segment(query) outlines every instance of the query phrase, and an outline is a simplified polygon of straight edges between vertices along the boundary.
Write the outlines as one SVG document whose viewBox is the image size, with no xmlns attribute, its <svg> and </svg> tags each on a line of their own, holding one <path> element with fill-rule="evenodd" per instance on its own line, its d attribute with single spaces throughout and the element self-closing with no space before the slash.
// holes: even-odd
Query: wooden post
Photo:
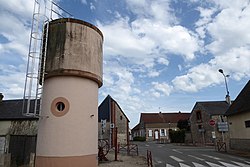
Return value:
<svg viewBox="0 0 250 167">
<path fill-rule="evenodd" d="M 118 148 L 117 141 L 117 130 L 118 132 L 117 127 L 115 127 L 115 144 L 114 142 L 115 146 L 115 161 L 117 161 Z"/>
</svg>

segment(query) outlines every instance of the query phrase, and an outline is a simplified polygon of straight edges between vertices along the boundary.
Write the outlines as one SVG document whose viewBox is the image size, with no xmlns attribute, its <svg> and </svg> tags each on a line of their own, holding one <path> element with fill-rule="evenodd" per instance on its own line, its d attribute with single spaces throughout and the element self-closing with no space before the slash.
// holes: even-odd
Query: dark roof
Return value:
<svg viewBox="0 0 250 167">
<path fill-rule="evenodd" d="M 109 123 L 110 121 L 110 116 L 111 104 L 110 99 L 111 101 L 111 97 L 108 95 L 102 102 L 99 106 L 98 109 L 98 122 L 101 122 L 101 120 L 105 120 L 106 119 Z"/>
<path fill-rule="evenodd" d="M 200 108 L 198 109 L 203 108 L 201 109 L 211 115 L 224 115 L 224 114 L 227 110 L 229 108 L 229 104 L 225 101 L 205 101 L 203 102 L 196 102 L 196 103 L 192 111 L 197 110 L 196 106 L 197 107 Z"/>
<path fill-rule="evenodd" d="M 37 119 L 39 118 L 25 116 L 22 114 L 23 100 L 24 99 L 17 99 L 15 100 L 4 100 L 1 102 L 0 103 L 0 120 L 10 120 L 27 119 Z M 31 100 L 31 109 L 33 108 L 34 104 L 34 100 Z"/>
<path fill-rule="evenodd" d="M 189 119 L 189 118 L 191 114 L 189 113 L 163 113 L 159 112 L 161 113 L 141 113 L 140 123 L 142 120 L 142 122 L 147 123 L 176 123 L 180 120 L 185 120 Z"/>
<path fill-rule="evenodd" d="M 111 103 L 113 100 L 115 103 L 118 107 L 122 113 L 128 121 L 129 122 L 130 122 L 129 120 L 117 102 L 109 95 L 108 95 L 99 106 L 98 109 L 98 122 L 101 122 L 101 118 L 102 120 L 106 119 L 109 123 L 110 119 Z"/>
<path fill-rule="evenodd" d="M 248 82 L 239 94 L 235 100 L 231 105 L 227 111 L 226 111 L 225 115 L 232 115 L 245 112 L 250 112 L 250 81 L 248 81 Z"/>
<path fill-rule="evenodd" d="M 132 130 L 133 131 L 141 129 L 140 128 L 140 123 L 136 125 Z"/>
</svg>

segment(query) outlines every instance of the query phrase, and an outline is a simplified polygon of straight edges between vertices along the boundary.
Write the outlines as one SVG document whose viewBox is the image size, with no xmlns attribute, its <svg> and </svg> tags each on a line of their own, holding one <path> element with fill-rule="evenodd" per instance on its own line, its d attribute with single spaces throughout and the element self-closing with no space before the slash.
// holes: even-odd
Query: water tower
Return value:
<svg viewBox="0 0 250 167">
<path fill-rule="evenodd" d="M 43 95 L 41 107 L 41 114 L 39 120 L 38 136 L 37 140 L 36 157 L 36 167 L 88 167 L 97 166 L 97 156 L 98 150 L 97 146 L 98 138 L 98 88 L 102 86 L 102 62 L 102 52 L 103 36 L 100 30 L 92 24 L 80 20 L 69 18 L 64 18 L 51 21 L 48 25 L 48 35 L 45 49 L 46 57 L 42 57 L 45 61 L 45 70 L 43 88 Z"/>
</svg>

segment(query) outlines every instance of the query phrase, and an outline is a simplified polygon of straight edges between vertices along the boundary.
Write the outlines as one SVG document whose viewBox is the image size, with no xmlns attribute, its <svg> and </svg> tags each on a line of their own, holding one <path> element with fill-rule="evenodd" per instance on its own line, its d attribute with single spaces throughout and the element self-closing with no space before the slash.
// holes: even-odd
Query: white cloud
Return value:
<svg viewBox="0 0 250 167">
<path fill-rule="evenodd" d="M 196 92 L 203 88 L 207 87 L 224 82 L 222 76 L 217 70 L 221 68 L 229 74 L 230 74 L 230 79 L 241 80 L 239 79 L 245 78 L 249 78 L 250 76 L 250 47 L 241 47 L 239 48 L 234 48 L 222 54 L 217 55 L 215 58 L 210 60 L 208 64 L 201 64 L 197 66 L 190 68 L 187 74 L 181 76 L 177 76 L 172 82 L 176 90 L 179 90 L 187 92 Z"/>
<path fill-rule="evenodd" d="M 195 35 L 192 32 L 181 26 L 172 26 L 151 20 L 147 19 L 138 19 L 131 22 L 128 18 L 119 17 L 119 18 L 110 24 L 106 25 L 99 22 L 98 27 L 102 30 L 105 35 L 104 52 L 105 55 L 110 57 L 118 55 L 128 59 L 127 60 L 128 63 L 139 64 L 152 67 L 160 55 L 163 59 L 167 60 L 166 56 L 167 53 L 179 55 L 182 55 L 185 60 L 191 60 L 195 58 L 194 52 L 199 51 L 199 41 Z M 163 62 L 167 65 L 167 61 Z"/>
<path fill-rule="evenodd" d="M 182 67 L 179 63 L 178 68 L 180 72 L 182 69 Z"/>
<path fill-rule="evenodd" d="M 158 71 L 152 70 L 148 72 L 147 76 L 150 77 L 156 77 L 160 75 L 160 72 Z"/>
<path fill-rule="evenodd" d="M 107 94 L 112 93 L 112 94 L 116 94 L 120 92 L 125 96 L 127 96 L 131 94 L 133 89 L 132 90 L 132 86 L 134 83 L 134 78 L 133 73 L 130 72 L 127 68 L 120 66 L 117 62 L 107 61 L 106 68 L 104 68 L 104 85 L 105 85 L 107 90 Z"/>
<path fill-rule="evenodd" d="M 196 23 L 197 28 L 196 30 L 201 38 L 207 38 L 207 35 L 210 35 L 212 42 L 205 45 L 206 50 L 212 54 L 213 58 L 207 62 L 202 63 L 196 66 L 190 68 L 186 74 L 179 76 L 175 77 L 172 81 L 175 90 L 179 90 L 187 92 L 196 92 L 206 87 L 212 86 L 219 83 L 224 82 L 222 77 L 220 73 L 218 73 L 218 69 L 221 68 L 229 74 L 230 74 L 230 79 L 239 80 L 250 77 L 250 37 L 249 33 L 250 25 L 249 21 L 250 15 L 250 4 L 243 0 L 226 2 L 222 0 L 223 1 L 213 1 L 217 5 L 212 8 L 197 8 L 200 12 L 200 19 Z"/>
<path fill-rule="evenodd" d="M 180 76 L 174 77 L 176 78 L 172 80 L 172 83 L 176 91 L 177 90 L 187 92 L 196 92 L 201 89 L 209 86 L 215 83 L 218 83 L 219 80 L 218 79 L 219 74 L 218 73 L 213 67 L 207 64 L 201 64 L 199 65 L 194 67 L 189 70 L 187 74 Z"/>
<path fill-rule="evenodd" d="M 27 59 L 29 42 L 30 28 L 34 2 L 33 0 L 22 0 L 18 1 L 12 0 L 6 1 L 0 1 L 0 19 L 2 23 L 0 27 L 0 38 L 5 38 L 5 42 L 0 42 L 0 60 L 1 58 L 0 65 L 0 87 L 5 99 L 22 98 L 23 94 L 25 74 L 25 63 Z"/>
<path fill-rule="evenodd" d="M 91 10 L 95 10 L 96 8 L 93 3 L 90 3 L 90 8 Z"/>
<path fill-rule="evenodd" d="M 146 18 L 152 20 L 153 22 L 158 21 L 168 24 L 176 23 L 177 21 L 176 17 L 174 16 L 172 11 L 169 5 L 170 1 L 168 0 L 160 0 L 156 1 L 146 0 L 140 0 L 136 1 L 132 0 L 126 0 L 127 3 L 129 8 L 133 13 L 137 15 L 138 18 Z"/>
<path fill-rule="evenodd" d="M 195 23 L 196 27 L 196 32 L 199 34 L 200 38 L 204 39 L 206 36 L 206 28 L 208 24 L 212 21 L 212 16 L 216 11 L 216 9 L 215 8 L 211 8 L 207 9 L 207 8 L 198 7 L 197 9 L 200 13 L 200 19 Z"/>
<path fill-rule="evenodd" d="M 157 61 L 160 65 L 161 64 L 168 66 L 169 65 L 169 61 L 165 58 L 161 57 L 157 59 Z"/>
<path fill-rule="evenodd" d="M 204 8 L 199 8 L 201 18 L 197 23 L 196 21 L 197 28 L 196 30 L 200 35 L 203 39 L 205 37 L 205 33 L 210 34 L 212 42 L 208 45 L 206 47 L 207 50 L 215 55 L 226 52 L 231 49 L 235 47 L 240 47 L 245 46 L 250 44 L 250 36 L 248 32 L 250 28 L 250 22 L 248 21 L 250 16 L 250 4 L 243 0 L 236 1 L 232 0 L 226 2 L 224 1 L 213 1 L 217 6 L 208 9 Z M 215 15 L 214 18 L 212 18 L 212 15 Z"/>
<path fill-rule="evenodd" d="M 9 14 L 13 14 L 20 19 L 31 19 L 33 10 L 34 2 L 33 0 L 17 0 L 19 1 L 14 0 L 10 0 L 4 1 L 6 0 L 1 0 L 0 2 L 0 6 L 1 12 L 7 12 Z"/>
<path fill-rule="evenodd" d="M 12 98 L 22 98 L 23 96 L 24 84 L 25 74 L 24 72 L 20 72 L 20 70 L 23 71 L 24 67 L 23 65 L 18 66 L 6 65 L 1 65 L 0 63 L 0 88 L 2 88 L 1 93 L 5 94 L 4 95 L 4 98 L 8 99 Z"/>
<path fill-rule="evenodd" d="M 165 82 L 161 83 L 156 82 L 152 82 L 152 84 L 155 90 L 160 92 L 167 96 L 169 96 L 173 89 L 173 87 L 166 83 Z"/>
<path fill-rule="evenodd" d="M 154 97 L 158 98 L 161 97 L 161 94 L 158 92 L 153 90 L 151 92 L 153 93 L 151 93 Z"/>
<path fill-rule="evenodd" d="M 229 73 L 231 77 L 229 78 L 232 78 L 236 80 L 239 80 L 243 78 L 247 78 L 250 77 L 250 46 L 246 46 L 248 47 L 243 47 L 233 48 L 227 52 L 223 54 L 218 55 L 214 60 L 211 60 L 211 64 L 218 66 L 219 66 Z"/>
<path fill-rule="evenodd" d="M 30 28 L 23 23 L 25 23 L 22 19 L 16 18 L 18 17 L 14 15 L 9 13 L 9 14 L 2 12 L 0 12 L 0 18 L 3 23 L 5 23 L 0 26 L 0 34 L 7 39 L 7 42 L 5 43 L 0 43 L 0 54 L 13 52 L 17 54 L 17 53 L 22 55 L 23 57 L 27 55 L 28 51 L 29 37 L 30 32 Z"/>
<path fill-rule="evenodd" d="M 6 1 L 0 1 L 0 19 L 3 24 L 1 24 L 0 29 L 0 76 L 1 83 L 0 84 L 1 91 L 5 96 L 6 99 L 11 98 L 22 98 L 23 94 L 27 58 L 29 46 L 30 33 L 31 31 L 32 15 L 34 7 L 34 0 L 18 0 L 20 1 L 12 0 Z M 42 0 L 40 8 L 40 14 L 43 14 L 44 10 L 44 5 Z M 36 6 L 37 12 L 38 10 L 38 6 Z"/>
<path fill-rule="evenodd" d="M 85 5 L 87 4 L 87 0 L 81 0 L 81 3 Z"/>
</svg>

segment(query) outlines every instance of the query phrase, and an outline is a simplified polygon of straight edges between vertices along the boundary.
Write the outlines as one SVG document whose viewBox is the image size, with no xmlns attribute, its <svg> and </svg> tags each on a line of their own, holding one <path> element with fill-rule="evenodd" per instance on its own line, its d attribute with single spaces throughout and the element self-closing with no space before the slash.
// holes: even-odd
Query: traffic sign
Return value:
<svg viewBox="0 0 250 167">
<path fill-rule="evenodd" d="M 209 122 L 209 123 L 210 126 L 214 126 L 215 124 L 215 122 L 212 118 Z"/>
<path fill-rule="evenodd" d="M 221 132 L 227 132 L 228 130 L 228 123 L 226 122 L 218 122 L 218 130 Z"/>
</svg>

